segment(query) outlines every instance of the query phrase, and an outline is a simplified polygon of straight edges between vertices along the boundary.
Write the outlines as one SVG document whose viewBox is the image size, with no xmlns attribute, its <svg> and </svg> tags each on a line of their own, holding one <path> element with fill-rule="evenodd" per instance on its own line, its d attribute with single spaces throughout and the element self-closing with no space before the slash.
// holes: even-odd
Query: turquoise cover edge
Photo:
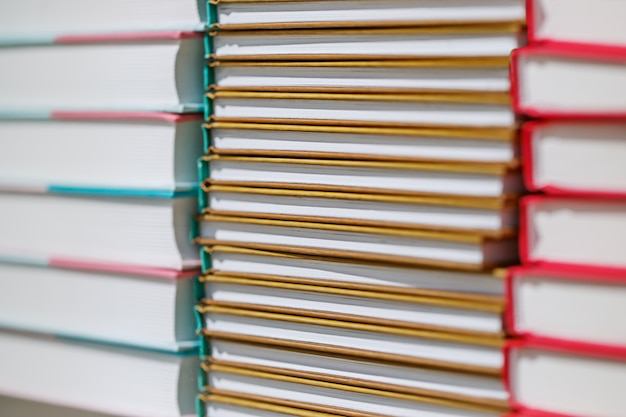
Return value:
<svg viewBox="0 0 626 417">
<path fill-rule="evenodd" d="M 128 189 L 107 188 L 87 187 L 80 187 L 57 185 L 52 185 L 48 187 L 48 193 L 59 194 L 86 195 L 93 196 L 106 196 L 127 197 L 150 198 L 164 198 L 171 199 L 175 198 L 196 197 L 199 189 L 198 185 L 186 190 L 162 190 Z"/>
</svg>

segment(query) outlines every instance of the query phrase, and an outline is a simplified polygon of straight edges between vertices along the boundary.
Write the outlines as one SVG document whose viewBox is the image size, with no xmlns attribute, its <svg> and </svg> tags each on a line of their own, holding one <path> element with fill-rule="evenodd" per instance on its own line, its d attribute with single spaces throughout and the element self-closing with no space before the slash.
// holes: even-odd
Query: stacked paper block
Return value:
<svg viewBox="0 0 626 417">
<path fill-rule="evenodd" d="M 510 271 L 508 286 L 510 309 L 507 319 L 511 331 L 523 339 L 511 346 L 508 353 L 510 386 L 513 405 L 534 415 L 614 417 L 625 414 L 626 402 L 621 389 L 626 381 L 626 341 L 624 337 L 624 302 L 626 294 L 626 239 L 626 173 L 623 162 L 626 155 L 626 104 L 623 93 L 626 89 L 626 30 L 619 20 L 626 10 L 624 4 L 607 1 L 599 2 L 536 0 L 529 3 L 529 46 L 515 52 L 513 66 L 515 103 L 519 112 L 532 118 L 523 126 L 522 149 L 526 186 L 537 194 L 525 198 L 522 203 L 521 254 L 524 265 Z"/>
<path fill-rule="evenodd" d="M 517 149 L 517 119 L 510 99 L 509 54 L 524 43 L 525 7 L 522 1 L 339 1 L 218 1 L 209 2 L 210 24 L 207 39 L 205 153 L 200 162 L 202 185 L 196 242 L 202 246 L 204 296 L 198 306 L 202 340 L 199 415 L 211 417 L 246 416 L 502 416 L 513 411 L 504 377 L 507 337 L 503 322 L 506 271 L 499 268 L 517 264 L 518 197 L 524 193 Z"/>
<path fill-rule="evenodd" d="M 63 0 L 45 3 L 33 0 L 0 3 L 0 394 L 6 397 L 0 404 L 0 415 L 36 415 L 180 417 L 194 414 L 198 362 L 193 307 L 196 302 L 194 283 L 201 263 L 189 238 L 191 221 L 197 206 L 197 180 L 194 161 L 201 155 L 202 69 L 202 33 L 206 6 L 194 0 L 108 1 Z M 18 399 L 38 402 L 21 403 Z"/>
</svg>

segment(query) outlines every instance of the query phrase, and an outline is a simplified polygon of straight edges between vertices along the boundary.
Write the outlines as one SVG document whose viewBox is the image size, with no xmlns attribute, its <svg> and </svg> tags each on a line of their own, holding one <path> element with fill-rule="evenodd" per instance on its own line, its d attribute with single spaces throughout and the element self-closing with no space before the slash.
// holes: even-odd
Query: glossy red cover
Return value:
<svg viewBox="0 0 626 417">
<path fill-rule="evenodd" d="M 598 119 L 603 120 L 626 120 L 626 110 L 608 113 L 598 113 L 590 109 L 584 112 L 566 112 L 536 108 L 522 105 L 520 98 L 520 68 L 523 57 L 533 55 L 542 55 L 552 57 L 611 62 L 624 64 L 626 69 L 626 48 L 606 46 L 594 46 L 578 44 L 553 42 L 543 42 L 543 43 L 514 50 L 511 59 L 511 93 L 515 112 L 537 118 L 560 119 L 569 120 L 573 119 L 582 120 Z"/>
<path fill-rule="evenodd" d="M 522 263 L 528 265 L 550 266 L 550 267 L 571 269 L 572 268 L 578 269 L 593 268 L 597 270 L 603 271 L 603 274 L 620 274 L 625 272 L 626 268 L 616 267 L 604 267 L 597 265 L 575 264 L 561 263 L 539 258 L 534 258 L 530 253 L 530 245 L 533 243 L 530 241 L 532 224 L 529 217 L 529 213 L 533 206 L 549 201 L 557 201 L 565 203 L 570 202 L 578 202 L 586 200 L 577 196 L 553 196 L 536 194 L 526 196 L 521 199 L 520 206 L 519 248 L 520 256 Z M 607 202 L 619 200 L 615 198 L 611 199 L 606 199 Z M 595 195 L 588 195 L 590 197 Z"/>
<path fill-rule="evenodd" d="M 626 198 L 626 192 L 607 192 L 584 189 L 577 189 L 565 188 L 549 184 L 541 186 L 537 184 L 534 178 L 534 171 L 533 150 L 534 144 L 533 140 L 535 132 L 539 131 L 546 126 L 558 122 L 553 120 L 540 120 L 525 123 L 522 128 L 520 141 L 524 184 L 529 191 L 541 191 L 549 194 L 584 198 L 588 197 L 599 198 Z M 584 124 L 588 121 L 572 120 L 567 120 L 567 124 L 574 123 Z M 602 119 L 596 119 L 597 122 L 602 122 Z"/>
<path fill-rule="evenodd" d="M 511 386 L 512 355 L 514 351 L 524 349 L 537 349 L 566 354 L 600 358 L 616 361 L 626 361 L 626 348 L 618 348 L 605 346 L 571 342 L 558 339 L 552 339 L 536 337 L 528 337 L 523 339 L 516 339 L 509 342 L 504 349 L 504 354 L 505 360 L 503 374 L 505 385 L 509 393 L 511 407 L 525 416 L 531 417 L 571 417 L 573 416 L 533 409 L 526 406 L 518 401 L 515 396 L 515 393 Z"/>
<path fill-rule="evenodd" d="M 572 266 L 568 265 L 561 265 L 557 266 L 548 264 L 541 264 L 537 265 L 524 265 L 512 268 L 507 271 L 507 277 L 505 287 L 505 300 L 506 306 L 504 319 L 507 333 L 529 339 L 539 339 L 558 343 L 560 340 L 547 337 L 527 332 L 522 332 L 517 329 L 515 323 L 515 310 L 514 281 L 518 279 L 524 279 L 524 276 L 533 275 L 541 275 L 556 279 L 584 281 L 593 282 L 616 283 L 626 285 L 626 271 L 605 268 Z M 587 344 L 577 343 L 581 346 L 587 346 L 593 350 L 598 349 L 611 348 L 613 347 L 593 344 Z"/>
</svg>

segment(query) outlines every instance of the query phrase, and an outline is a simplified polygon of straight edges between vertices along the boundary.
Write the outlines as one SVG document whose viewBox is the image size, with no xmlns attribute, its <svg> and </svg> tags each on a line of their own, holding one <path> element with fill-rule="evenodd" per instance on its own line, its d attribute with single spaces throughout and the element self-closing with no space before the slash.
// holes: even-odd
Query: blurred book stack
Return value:
<svg viewBox="0 0 626 417">
<path fill-rule="evenodd" d="M 503 381 L 506 337 L 503 322 L 505 283 L 502 267 L 517 264 L 517 197 L 524 192 L 517 153 L 517 120 L 510 95 L 509 54 L 524 44 L 525 8 L 524 1 L 355 1 L 216 1 L 209 3 L 210 27 L 207 39 L 205 154 L 201 161 L 202 190 L 197 242 L 202 245 L 204 296 L 198 307 L 204 340 L 199 414 L 214 417 L 245 416 L 498 416 L 510 412 L 509 394 Z"/>
<path fill-rule="evenodd" d="M 623 388 L 626 384 L 626 326 L 624 310 L 626 295 L 626 106 L 626 29 L 621 19 L 626 13 L 626 3 L 611 1 L 583 1 L 535 0 L 528 3 L 529 46 L 515 52 L 512 65 L 515 105 L 519 112 L 532 118 L 522 128 L 522 149 L 525 181 L 528 188 L 540 194 L 525 197 L 522 204 L 520 251 L 524 266 L 511 270 L 509 280 L 510 311 L 507 316 L 510 331 L 524 338 L 509 348 L 509 377 L 513 405 L 534 415 L 614 417 L 624 415 L 626 404 Z"/>
<path fill-rule="evenodd" d="M 194 299 L 193 283 L 199 267 L 197 251 L 189 241 L 191 217 L 197 208 L 197 180 L 194 161 L 201 155 L 202 67 L 202 34 L 205 12 L 204 3 L 193 0 L 106 1 L 64 0 L 49 2 L 26 0 L 0 3 L 0 379 L 0 415 L 43 415 L 175 417 L 193 415 L 198 363 L 193 311 Z"/>
</svg>

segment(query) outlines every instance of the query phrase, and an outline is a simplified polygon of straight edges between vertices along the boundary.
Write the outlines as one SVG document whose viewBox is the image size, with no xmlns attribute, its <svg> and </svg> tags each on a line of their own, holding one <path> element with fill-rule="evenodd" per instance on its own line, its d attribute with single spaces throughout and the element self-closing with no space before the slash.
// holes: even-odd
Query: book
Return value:
<svg viewBox="0 0 626 417">
<path fill-rule="evenodd" d="M 602 268 L 533 266 L 528 265 L 509 270 L 508 287 L 507 329 L 512 333 L 530 338 L 553 339 L 587 345 L 599 345 L 626 348 L 626 343 L 623 320 L 616 319 L 623 316 L 623 299 L 625 290 L 626 274 Z"/>
<path fill-rule="evenodd" d="M 7 193 L 0 193 L 0 229 L 4 231 L 0 236 L 0 259 L 13 260 L 47 264 L 51 262 L 66 261 L 88 262 L 106 265 L 110 264 L 180 270 L 196 268 L 199 264 L 197 251 L 188 239 L 192 214 L 197 210 L 196 199 L 187 197 L 173 198 L 86 195 L 53 193 Z"/>
<path fill-rule="evenodd" d="M 204 182 L 213 185 L 233 185 L 269 188 L 300 189 L 377 194 L 410 195 L 440 195 L 493 198 L 518 195 L 524 191 L 519 171 L 506 165 L 471 163 L 458 163 L 454 164 L 418 162 L 368 161 L 344 159 L 340 160 L 273 157 L 211 155 L 203 159 L 207 165 L 208 180 Z"/>
<path fill-rule="evenodd" d="M 626 184 L 623 180 L 626 176 L 621 160 L 626 156 L 626 144 L 623 139 L 626 134 L 626 124 L 617 122 L 562 120 L 558 121 L 531 122 L 524 125 L 522 143 L 523 155 L 526 165 L 524 176 L 526 187 L 531 190 L 544 191 L 555 194 L 603 197 L 626 195 Z M 586 167 L 582 171 L 581 166 Z"/>
<path fill-rule="evenodd" d="M 67 190 L 98 193 L 124 193 L 140 195 L 168 196 L 183 192 L 191 192 L 197 188 L 197 173 L 193 164 L 188 163 L 201 155 L 200 117 L 193 115 L 184 116 L 165 113 L 103 113 L 82 112 L 78 113 L 53 113 L 50 118 L 0 118 L 0 189 L 15 189 L 37 191 Z M 148 148 L 151 153 L 146 157 Z"/>
<path fill-rule="evenodd" d="M 203 109 L 202 94 L 202 74 L 203 42 L 199 34 L 173 32 L 154 35 L 144 33 L 125 36 L 95 35 L 62 40 L 55 44 L 48 43 L 0 48 L 0 66 L 4 69 L 0 81 L 0 114 L 19 115 L 46 115 L 52 112 L 67 111 L 73 112 L 92 111 L 199 112 Z M 45 71 L 41 66 L 45 61 Z"/>
<path fill-rule="evenodd" d="M 89 3 L 79 0 L 60 0 L 53 3 L 43 3 L 37 0 L 23 0 L 17 3 L 9 2 L 0 5 L 0 39 L 7 43 L 31 43 L 52 40 L 59 37 L 108 33 L 113 34 L 123 34 L 143 32 L 159 33 L 165 31 L 203 31 L 206 18 L 206 5 L 204 1 L 192 0 L 181 1 L 165 0 L 146 1 L 140 0 L 130 2 L 123 0 L 112 0 L 105 3 Z"/>
<path fill-rule="evenodd" d="M 618 200 L 545 197 L 541 196 L 529 196 L 522 200 L 520 236 L 520 254 L 523 262 L 530 263 L 568 264 L 578 266 L 592 266 L 620 269 L 626 268 L 626 263 L 622 255 L 625 243 L 623 229 L 626 225 L 625 206 L 623 201 Z"/>
<path fill-rule="evenodd" d="M 381 389 L 407 394 L 427 396 L 465 403 L 478 404 L 496 407 L 507 407 L 508 395 L 501 378 L 497 377 L 443 370 L 416 366 L 371 358 L 367 359 L 355 356 L 341 355 L 297 349 L 289 349 L 266 345 L 257 345 L 216 338 L 211 340 L 210 357 L 202 363 L 201 378 L 202 384 L 207 382 L 207 373 L 211 364 L 229 366 L 296 377 L 306 375 L 314 379 L 330 383 L 338 383 L 366 388 Z"/>
<path fill-rule="evenodd" d="M 192 307 L 195 302 L 193 286 L 193 281 L 197 271 L 184 272 L 159 269 L 138 269 L 106 268 L 96 265 L 55 261 L 49 266 L 8 263 L 0 263 L 0 327 L 10 328 L 91 340 L 159 350 L 178 351 L 194 349 L 197 345 Z"/>
<path fill-rule="evenodd" d="M 274 312 L 243 309 L 208 303 L 203 310 L 204 327 L 201 332 L 205 337 L 269 345 L 278 347 L 304 349 L 311 351 L 347 355 L 449 370 L 487 375 L 499 375 L 503 368 L 504 360 L 503 348 L 505 341 L 502 336 L 479 336 L 419 329 L 413 329 L 357 322 L 342 318 L 331 319 L 318 317 L 315 313 L 303 312 L 297 315 Z"/>
<path fill-rule="evenodd" d="M 305 124 L 327 125 L 332 124 L 352 126 L 401 127 L 515 128 L 517 121 L 511 106 L 510 97 L 505 93 L 496 93 L 392 94 L 330 93 L 303 93 L 251 91 L 217 91 L 206 95 L 213 101 L 213 113 L 212 120 L 230 122 Z"/>
<path fill-rule="evenodd" d="M 548 42 L 576 43 L 606 45 L 626 45 L 626 33 L 619 17 L 626 13 L 626 8 L 623 3 L 610 0 L 594 1 L 592 5 L 583 0 L 529 0 L 528 5 L 528 11 L 527 16 L 529 41 L 533 43 Z"/>
<path fill-rule="evenodd" d="M 511 345 L 508 350 L 508 368 L 507 372 L 514 408 L 528 411 L 530 415 L 611 417 L 619 415 L 625 406 L 625 400 L 618 387 L 623 386 L 626 375 L 625 362 L 626 355 L 623 349 L 590 349 L 566 342 L 544 342 L 540 341 L 526 342 L 522 341 Z"/>
<path fill-rule="evenodd" d="M 3 412 L 12 417 L 31 417 L 35 415 L 44 415 L 48 417 L 115 417 L 112 415 L 93 412 L 85 410 L 74 409 L 66 407 L 54 406 L 39 402 L 23 400 L 17 398 L 0 396 L 0 408 Z"/>
<path fill-rule="evenodd" d="M 503 333 L 502 315 L 504 302 L 485 303 L 430 297 L 422 297 L 339 288 L 283 282 L 258 280 L 217 275 L 204 276 L 204 296 L 198 308 L 200 312 L 204 312 L 204 305 L 213 305 L 242 308 L 253 310 L 281 312 L 287 314 L 313 314 L 330 319 L 341 318 L 358 322 L 402 327 L 445 331 L 488 336 L 499 335 Z"/>
<path fill-rule="evenodd" d="M 225 29 L 258 28 L 279 25 L 285 28 L 312 27 L 342 27 L 363 26 L 368 27 L 377 26 L 430 25 L 455 22 L 523 21 L 525 17 L 523 0 L 472 1 L 448 0 L 431 5 L 422 1 L 418 2 L 407 0 L 388 0 L 384 4 L 370 0 L 317 1 L 281 2 L 240 1 L 218 0 L 216 3 L 218 28 Z"/>
<path fill-rule="evenodd" d="M 280 60 L 299 61 L 367 59 L 455 57 L 507 57 L 513 49 L 523 45 L 524 41 L 519 35 L 523 26 L 518 22 L 484 24 L 464 25 L 422 26 L 401 28 L 364 28 L 280 30 L 276 29 L 258 30 L 219 30 L 211 32 L 213 39 L 212 55 L 220 61 L 230 60 L 263 61 Z"/>
<path fill-rule="evenodd" d="M 517 140 L 517 133 L 515 129 L 450 128 L 444 129 L 409 127 L 380 128 L 372 127 L 290 124 L 211 122 L 204 125 L 206 137 L 205 151 L 214 154 L 225 155 L 294 156 L 314 158 L 401 161 L 429 161 L 498 163 L 515 165 L 518 159 Z"/>
<path fill-rule="evenodd" d="M 74 340 L 5 331 L 0 331 L 0 344 L 3 353 L 0 357 L 0 394 L 8 396 L 90 411 L 130 417 L 172 417 L 193 416 L 198 364 L 198 357 L 192 353 L 184 355 L 137 349 L 132 349 L 111 345 L 81 342 Z"/>
<path fill-rule="evenodd" d="M 296 405 L 316 411 L 322 411 L 325 407 L 340 413 L 343 408 L 346 412 L 354 411 L 365 416 L 391 416 L 408 417 L 418 415 L 432 416 L 493 417 L 502 415 L 506 409 L 473 404 L 466 404 L 423 396 L 395 393 L 389 391 L 358 387 L 335 383 L 329 383 L 305 377 L 296 377 L 238 368 L 233 366 L 211 365 L 208 378 L 212 393 L 229 393 L 235 390 L 248 398 L 256 397 L 269 398 L 265 401 Z"/>
<path fill-rule="evenodd" d="M 425 229 L 459 231 L 495 236 L 514 232 L 517 226 L 517 211 L 514 200 L 503 198 L 486 199 L 478 198 L 454 198 L 423 196 L 406 197 L 385 195 L 299 190 L 289 190 L 249 187 L 212 185 L 206 189 L 208 204 L 203 213 L 220 215 L 305 221 L 366 226 L 380 226 L 413 229 Z"/>
<path fill-rule="evenodd" d="M 276 91 L 287 88 L 291 91 L 302 91 L 313 90 L 321 92 L 339 92 L 345 89 L 367 92 L 395 93 L 401 92 L 440 91 L 493 91 L 508 92 L 510 88 L 508 72 L 508 59 L 492 57 L 482 59 L 468 58 L 362 61 L 281 61 L 260 62 L 216 61 L 209 63 L 214 72 L 215 89 L 238 90 L 261 90 Z"/>
<path fill-rule="evenodd" d="M 261 401 L 257 399 L 251 400 L 233 396 L 210 394 L 199 394 L 199 398 L 202 402 L 201 412 L 213 417 L 230 417 L 234 416 L 245 417 L 286 417 L 290 416 L 305 417 L 344 417 L 339 415 L 325 412 L 319 412 L 288 406 L 275 404 Z"/>
<path fill-rule="evenodd" d="M 517 241 L 514 236 L 505 235 L 491 238 L 477 235 L 421 230 L 408 230 L 379 227 L 354 226 L 348 225 L 234 217 L 211 215 L 203 215 L 201 219 L 198 236 L 195 240 L 198 244 L 205 245 L 223 244 L 261 250 L 276 250 L 291 253 L 297 253 L 387 262 L 394 262 L 420 266 L 448 267 L 469 270 L 482 270 L 490 267 L 511 265 L 517 261 Z"/>
<path fill-rule="evenodd" d="M 376 263 L 346 259 L 248 249 L 234 246 L 217 245 L 203 248 L 203 258 L 206 273 L 234 277 L 240 277 L 272 281 L 291 282 L 387 293 L 442 297 L 447 298 L 492 302 L 496 301 L 504 295 L 504 276 L 497 271 L 470 272 L 457 270 L 414 268 L 390 263 Z"/>
<path fill-rule="evenodd" d="M 576 45 L 539 45 L 516 50 L 512 56 L 512 88 L 515 111 L 534 117 L 549 118 L 559 118 L 564 117 L 582 119 L 600 118 L 611 119 L 620 119 L 626 115 L 626 102 L 622 95 L 614 93 L 624 89 L 626 85 L 626 73 L 623 68 L 626 61 L 626 48 L 606 48 Z"/>
</svg>

